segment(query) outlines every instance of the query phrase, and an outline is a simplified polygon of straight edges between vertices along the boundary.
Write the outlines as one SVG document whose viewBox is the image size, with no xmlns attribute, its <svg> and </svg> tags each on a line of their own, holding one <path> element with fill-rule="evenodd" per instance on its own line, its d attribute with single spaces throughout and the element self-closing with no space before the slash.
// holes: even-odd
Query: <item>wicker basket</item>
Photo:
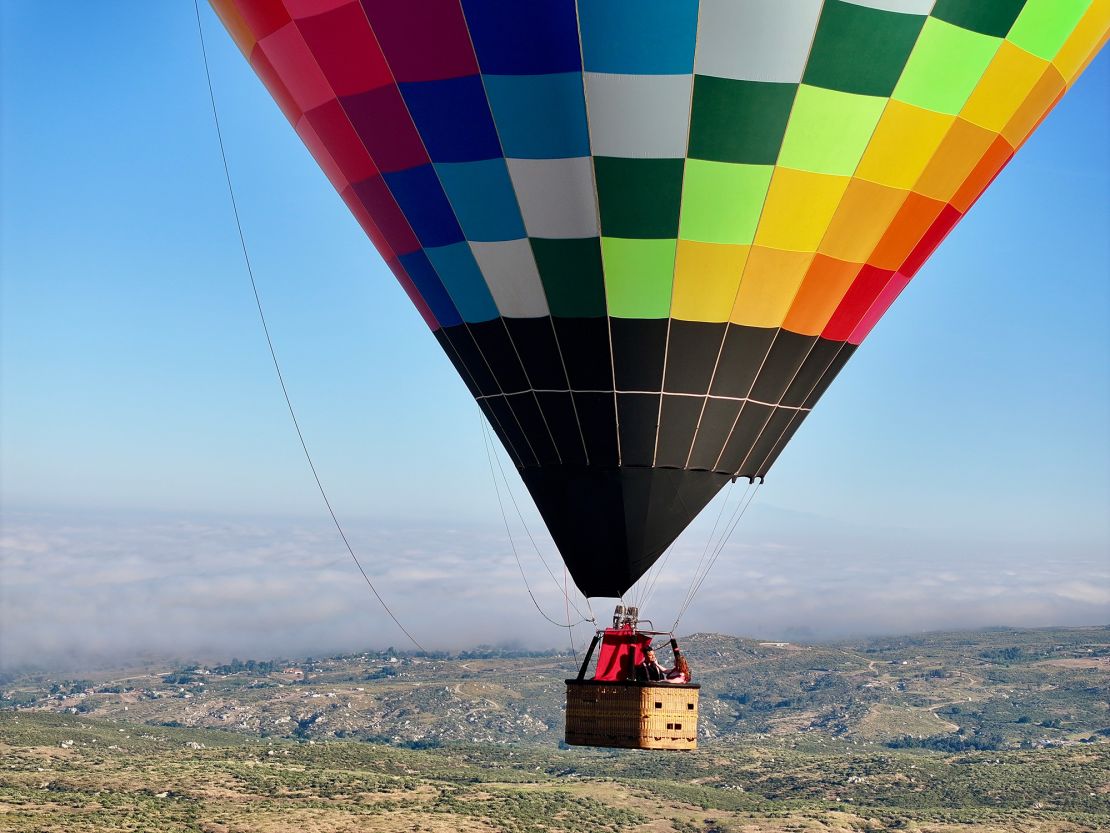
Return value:
<svg viewBox="0 0 1110 833">
<path fill-rule="evenodd" d="M 648 749 L 693 750 L 697 745 L 698 702 L 700 686 L 696 684 L 659 684 L 628 682 L 602 682 L 594 680 L 567 680 L 566 734 L 565 741 L 569 745 Z"/>
</svg>

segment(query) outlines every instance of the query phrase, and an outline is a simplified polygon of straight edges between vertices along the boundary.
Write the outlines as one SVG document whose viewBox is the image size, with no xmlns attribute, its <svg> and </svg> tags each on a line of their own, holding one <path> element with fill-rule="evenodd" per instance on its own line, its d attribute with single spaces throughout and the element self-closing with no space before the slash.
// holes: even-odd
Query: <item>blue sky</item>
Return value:
<svg viewBox="0 0 1110 833">
<path fill-rule="evenodd" d="M 223 180 L 191 3 L 73 5 L 64 15 L 39 2 L 2 4 L 2 284 L 0 288 L 0 479 L 6 527 L 42 540 L 90 521 L 135 531 L 186 518 L 210 528 L 282 518 L 327 535 L 326 517 L 286 413 L 257 319 Z M 1006 564 L 1021 576 L 1051 559 L 1062 581 L 1086 582 L 1085 603 L 998 607 L 994 625 L 1106 620 L 1110 605 L 1105 566 L 1110 556 L 1110 58 L 1099 58 L 889 311 L 783 454 L 723 559 L 743 582 L 744 559 L 765 560 L 782 545 L 813 570 L 812 599 L 827 595 L 830 562 L 893 582 L 935 557 L 963 585 L 989 564 Z M 244 228 L 276 345 L 305 433 L 338 514 L 368 532 L 405 529 L 415 552 L 450 528 L 473 536 L 464 564 L 509 556 L 482 445 L 478 410 L 414 309 L 206 6 L 202 7 L 215 89 Z M 757 629 L 760 622 L 730 615 L 724 591 L 709 586 L 700 626 Z M 775 617 L 777 629 L 860 630 L 817 603 L 802 624 Z M 923 590 L 919 616 L 879 619 L 887 629 L 941 626 Z M 716 508 L 682 542 L 699 553 Z M 514 604 L 528 601 L 511 570 L 503 578 Z M 72 562 L 78 572 L 113 554 L 109 534 L 99 556 Z M 418 583 L 395 588 L 403 606 L 422 592 Z M 423 558 L 394 544 L 383 559 Z M 238 538 L 230 537 L 222 559 L 234 561 Z M 190 550 L 184 531 L 165 545 Z M 841 587 L 838 604 L 852 603 L 852 589 Z M 63 557 L 46 543 L 40 558 Z M 12 595 L 0 602 L 22 617 Z"/>
</svg>

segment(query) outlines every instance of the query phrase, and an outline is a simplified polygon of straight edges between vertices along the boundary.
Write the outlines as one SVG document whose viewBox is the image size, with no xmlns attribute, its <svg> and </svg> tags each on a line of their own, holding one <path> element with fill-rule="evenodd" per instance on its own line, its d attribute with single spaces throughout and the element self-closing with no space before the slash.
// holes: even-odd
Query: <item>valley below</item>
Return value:
<svg viewBox="0 0 1110 833">
<path fill-rule="evenodd" d="M 1110 628 L 1080 628 L 939 633 L 805 645 L 697 633 L 680 640 L 702 689 L 698 751 L 685 753 L 586 749 L 562 745 L 563 680 L 576 674 L 576 659 L 569 651 L 527 652 L 485 647 L 454 654 L 413 655 L 393 649 L 322 658 L 151 662 L 140 668 L 91 670 L 75 678 L 38 671 L 7 675 L 0 684 L 0 830 L 23 831 L 403 831 L 648 831 L 678 833 L 748 831 L 1095 831 L 1110 828 Z"/>
</svg>

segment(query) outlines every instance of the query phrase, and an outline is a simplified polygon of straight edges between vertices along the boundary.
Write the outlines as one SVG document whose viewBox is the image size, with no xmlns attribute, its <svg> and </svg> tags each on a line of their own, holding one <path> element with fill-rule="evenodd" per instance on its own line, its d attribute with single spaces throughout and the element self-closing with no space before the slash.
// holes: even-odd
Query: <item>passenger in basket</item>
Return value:
<svg viewBox="0 0 1110 833">
<path fill-rule="evenodd" d="M 690 677 L 689 670 L 684 657 L 680 654 L 676 655 L 676 666 L 669 670 L 660 665 L 656 658 L 653 648 L 647 647 L 645 651 L 645 658 L 639 667 L 637 677 L 642 681 L 672 683 L 687 683 Z"/>
<path fill-rule="evenodd" d="M 639 668 L 638 678 L 643 681 L 652 682 L 660 682 L 666 679 L 667 671 L 658 662 L 652 647 L 648 646 L 644 652 L 645 657 Z"/>
<path fill-rule="evenodd" d="M 675 661 L 675 667 L 667 674 L 667 682 L 676 683 L 689 683 L 692 677 L 689 666 L 684 656 L 672 641 Z"/>
</svg>

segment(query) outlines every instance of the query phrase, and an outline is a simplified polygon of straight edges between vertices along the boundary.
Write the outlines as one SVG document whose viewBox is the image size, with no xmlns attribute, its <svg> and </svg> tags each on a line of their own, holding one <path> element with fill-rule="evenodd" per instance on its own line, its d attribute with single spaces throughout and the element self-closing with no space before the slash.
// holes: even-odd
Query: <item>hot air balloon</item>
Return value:
<svg viewBox="0 0 1110 833">
<path fill-rule="evenodd" d="M 763 479 L 817 401 L 885 311 L 1105 42 L 1110 14 L 1105 0 L 372 0 L 211 0 L 226 28 L 412 300 L 512 457 L 577 585 L 586 596 L 620 596 L 643 575 L 722 486 L 735 478 Z"/>
</svg>

